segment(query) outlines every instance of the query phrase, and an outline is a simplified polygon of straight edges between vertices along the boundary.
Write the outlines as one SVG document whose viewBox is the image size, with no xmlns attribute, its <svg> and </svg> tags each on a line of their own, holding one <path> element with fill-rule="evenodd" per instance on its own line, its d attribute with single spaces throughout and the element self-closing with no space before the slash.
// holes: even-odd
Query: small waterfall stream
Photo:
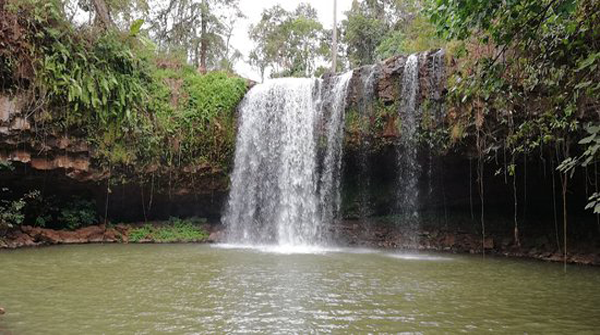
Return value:
<svg viewBox="0 0 600 335">
<path fill-rule="evenodd" d="M 417 158 L 418 150 L 418 143 L 417 134 L 419 118 L 417 104 L 417 98 L 419 91 L 419 59 L 418 55 L 414 54 L 409 56 L 406 62 L 402 79 L 401 103 L 399 113 L 401 125 L 399 142 L 397 146 L 397 156 L 398 182 L 396 198 L 397 202 L 396 207 L 402 218 L 400 224 L 411 231 L 415 231 L 418 227 L 419 223 L 418 203 L 419 199 L 419 189 L 418 185 L 420 170 L 420 165 Z M 415 241 L 415 236 L 408 236 L 414 243 Z"/>
<path fill-rule="evenodd" d="M 347 99 L 347 92 L 349 83 L 353 72 L 350 71 L 342 75 L 333 78 L 331 91 L 324 91 L 323 110 L 329 112 L 329 117 L 326 119 L 325 136 L 326 145 L 319 188 L 321 211 L 321 223 L 330 223 L 338 216 L 341 205 L 341 199 L 340 188 L 342 167 L 344 118 Z"/>
<path fill-rule="evenodd" d="M 223 221 L 227 228 L 227 241 L 231 243 L 252 245 L 263 244 L 286 246 L 310 246 L 322 244 L 326 239 L 326 225 L 333 221 L 339 212 L 340 200 L 339 191 L 345 106 L 347 89 L 352 72 L 333 78 L 332 88 L 324 87 L 323 80 L 291 78 L 272 80 L 254 87 L 245 97 L 240 108 L 240 119 L 229 201 Z M 318 154 L 323 151 L 322 163 Z"/>
<path fill-rule="evenodd" d="M 381 68 L 380 63 L 375 65 L 365 66 L 361 70 L 358 101 L 357 105 L 360 119 L 360 143 L 358 151 L 358 218 L 365 232 L 370 229 L 370 218 L 373 214 L 373 210 L 371 204 L 371 188 L 372 168 L 370 158 L 372 133 L 370 129 L 371 123 L 371 117 L 373 113 L 376 96 L 375 88 L 377 80 L 380 74 Z"/>
</svg>

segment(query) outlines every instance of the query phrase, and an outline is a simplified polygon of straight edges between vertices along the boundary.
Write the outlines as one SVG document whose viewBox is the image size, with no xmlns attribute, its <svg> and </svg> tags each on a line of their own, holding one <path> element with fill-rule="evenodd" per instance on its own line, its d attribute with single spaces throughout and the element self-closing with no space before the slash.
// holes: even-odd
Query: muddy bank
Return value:
<svg viewBox="0 0 600 335">
<path fill-rule="evenodd" d="M 459 253 L 481 254 L 484 247 L 486 255 L 528 258 L 556 262 L 563 262 L 563 255 L 551 241 L 544 237 L 523 238 L 529 242 L 516 246 L 513 242 L 512 236 L 496 232 L 489 234 L 483 242 L 480 234 L 458 229 L 449 229 L 426 226 L 418 230 L 404 229 L 392 224 L 371 222 L 363 225 L 359 221 L 347 220 L 330 227 L 334 242 L 343 246 L 354 247 L 429 251 Z M 0 238 L 0 249 L 14 249 L 18 248 L 67 244 L 112 243 L 161 243 L 151 237 L 136 241 L 130 241 L 130 232 L 146 224 L 138 222 L 137 224 L 99 225 L 91 226 L 72 231 L 47 229 L 27 226 L 8 232 L 4 238 Z M 597 244 L 580 243 L 567 252 L 567 263 L 600 266 L 600 249 Z M 177 242 L 212 243 L 223 242 L 224 228 L 221 224 L 208 223 L 200 226 L 206 233 L 206 238 L 190 241 L 174 241 Z M 164 222 L 149 223 L 157 227 L 165 226 Z"/>
<path fill-rule="evenodd" d="M 131 240 L 130 235 L 135 229 L 149 225 L 153 227 L 168 227 L 167 223 L 155 222 L 153 223 L 119 224 L 115 225 L 95 225 L 71 231 L 69 230 L 58 230 L 27 226 L 23 226 L 17 229 L 8 232 L 4 237 L 0 238 L 0 249 L 14 249 L 26 247 L 47 246 L 51 245 L 72 244 L 111 243 L 162 243 L 161 241 L 153 239 L 151 235 L 134 241 Z M 179 240 L 170 242 L 184 242 L 207 243 L 215 242 L 215 237 L 220 229 L 220 225 L 206 224 L 198 226 L 206 233 L 206 237 L 190 240 Z"/>
</svg>

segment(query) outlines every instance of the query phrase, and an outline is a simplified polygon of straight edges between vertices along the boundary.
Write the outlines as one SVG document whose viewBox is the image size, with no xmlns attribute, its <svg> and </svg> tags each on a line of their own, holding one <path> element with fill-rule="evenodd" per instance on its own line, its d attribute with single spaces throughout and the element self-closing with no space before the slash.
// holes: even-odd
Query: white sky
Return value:
<svg viewBox="0 0 600 335">
<path fill-rule="evenodd" d="M 234 34 L 231 41 L 233 47 L 238 49 L 244 55 L 244 60 L 240 60 L 235 66 L 236 72 L 242 76 L 256 81 L 260 81 L 260 74 L 247 63 L 247 59 L 250 52 L 254 46 L 253 42 L 248 38 L 248 33 L 250 25 L 259 21 L 263 10 L 278 4 L 287 10 L 293 10 L 301 3 L 308 3 L 317 10 L 320 20 L 326 29 L 331 29 L 333 26 L 333 0 L 240 0 L 240 8 L 242 12 L 247 18 L 240 20 L 234 30 Z M 347 11 L 351 8 L 352 0 L 337 0 L 337 19 L 339 23 L 344 17 L 343 13 Z"/>
</svg>

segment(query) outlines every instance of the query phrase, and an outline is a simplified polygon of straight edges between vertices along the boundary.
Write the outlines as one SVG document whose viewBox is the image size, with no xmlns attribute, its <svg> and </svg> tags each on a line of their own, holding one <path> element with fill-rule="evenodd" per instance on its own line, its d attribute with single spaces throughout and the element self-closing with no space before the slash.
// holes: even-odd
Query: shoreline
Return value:
<svg viewBox="0 0 600 335">
<path fill-rule="evenodd" d="M 455 254 L 481 254 L 484 246 L 486 255 L 503 257 L 531 259 L 549 262 L 563 262 L 563 254 L 554 249 L 548 241 L 539 239 L 528 245 L 521 247 L 512 246 L 509 237 L 499 234 L 489 235 L 482 244 L 481 235 L 460 231 L 452 231 L 440 229 L 423 228 L 417 231 L 408 232 L 389 225 L 375 225 L 373 229 L 366 230 L 355 221 L 345 221 L 329 228 L 335 242 L 342 247 L 350 247 L 408 251 L 428 251 Z M 207 223 L 197 226 L 206 232 L 206 237 L 199 239 L 164 241 L 147 238 L 130 242 L 129 234 L 132 230 L 148 225 L 156 227 L 167 227 L 165 223 L 160 222 L 144 223 L 109 225 L 99 224 L 71 231 L 24 226 L 9 232 L 0 241 L 0 251 L 28 248 L 63 245 L 108 244 L 114 243 L 125 244 L 163 244 L 167 243 L 184 244 L 188 243 L 209 244 L 221 242 L 225 230 L 221 224 Z M 587 248 L 573 248 L 567 255 L 567 263 L 581 265 L 600 266 L 600 250 L 588 246 Z"/>
</svg>

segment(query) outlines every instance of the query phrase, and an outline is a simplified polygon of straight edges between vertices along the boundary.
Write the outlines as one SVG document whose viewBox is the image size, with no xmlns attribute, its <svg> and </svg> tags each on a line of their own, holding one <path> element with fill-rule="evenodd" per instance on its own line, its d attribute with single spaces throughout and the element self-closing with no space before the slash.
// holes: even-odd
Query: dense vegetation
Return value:
<svg viewBox="0 0 600 335">
<path fill-rule="evenodd" d="M 234 110 L 246 90 L 246 81 L 223 72 L 213 72 L 206 75 L 199 74 L 183 60 L 164 55 L 150 40 L 140 37 L 140 23 L 135 23 L 126 33 L 118 30 L 98 31 L 95 27 L 75 29 L 65 18 L 58 1 L 18 1 L 14 0 L 2 5 L 3 41 L 4 46 L 0 66 L 2 73 L 2 90 L 27 95 L 31 102 L 29 109 L 33 113 L 37 128 L 52 133 L 66 133 L 86 137 L 97 150 L 96 159 L 108 169 L 130 169 L 135 165 L 136 171 L 190 165 L 204 165 L 214 169 L 225 169 L 230 165 L 234 136 Z"/>
</svg>

